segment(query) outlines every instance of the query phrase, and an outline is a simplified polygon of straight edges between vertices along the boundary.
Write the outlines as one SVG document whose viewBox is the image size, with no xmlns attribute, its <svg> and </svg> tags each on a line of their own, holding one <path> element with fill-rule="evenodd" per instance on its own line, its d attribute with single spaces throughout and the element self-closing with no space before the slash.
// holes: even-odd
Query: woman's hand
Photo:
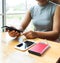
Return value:
<svg viewBox="0 0 60 63">
<path fill-rule="evenodd" d="M 14 30 L 11 31 L 7 30 L 8 34 L 12 37 L 16 37 L 17 39 L 20 35 L 21 34 L 16 31 Z"/>
<path fill-rule="evenodd" d="M 36 32 L 32 31 L 29 31 L 22 34 L 26 36 L 26 38 L 31 39 L 37 38 L 37 36 Z"/>
</svg>

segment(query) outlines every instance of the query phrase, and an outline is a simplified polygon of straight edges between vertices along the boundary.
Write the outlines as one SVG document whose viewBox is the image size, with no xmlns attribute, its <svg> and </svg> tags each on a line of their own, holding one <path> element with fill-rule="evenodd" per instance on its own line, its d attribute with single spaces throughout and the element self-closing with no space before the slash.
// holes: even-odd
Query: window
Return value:
<svg viewBox="0 0 60 63">
<path fill-rule="evenodd" d="M 0 0 L 0 30 L 1 32 L 2 22 L 2 0 Z"/>
<path fill-rule="evenodd" d="M 2 28 L 2 16 L 0 16 L 0 33 L 2 31 L 1 26 Z"/>
<path fill-rule="evenodd" d="M 3 13 L 3 17 L 2 18 L 0 16 L 1 20 L 2 24 L 3 22 L 2 26 L 6 25 L 10 26 L 19 27 L 19 26 L 24 18 L 25 14 L 27 10 L 28 9 L 37 2 L 34 0 L 0 0 L 0 4 L 1 2 L 0 7 L 0 13 L 2 17 L 1 11 Z M 3 7 L 3 12 L 2 10 Z M 3 2 L 3 6 L 2 4 Z M 34 4 L 33 5 L 33 3 L 34 3 Z M 3 21 L 2 19 L 3 18 Z"/>
</svg>

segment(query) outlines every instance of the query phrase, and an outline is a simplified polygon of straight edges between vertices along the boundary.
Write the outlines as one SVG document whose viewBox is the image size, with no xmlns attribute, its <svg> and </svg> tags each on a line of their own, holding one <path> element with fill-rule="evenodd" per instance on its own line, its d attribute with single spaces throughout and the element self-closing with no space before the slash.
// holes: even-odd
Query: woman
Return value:
<svg viewBox="0 0 60 63">
<path fill-rule="evenodd" d="M 23 33 L 23 35 L 27 36 L 25 37 L 31 39 L 39 37 L 37 38 L 41 38 L 51 40 L 56 40 L 58 38 L 59 34 L 59 28 L 60 14 L 60 7 L 57 5 L 53 3 L 48 1 L 49 0 L 35 0 L 38 2 L 37 5 L 34 6 L 30 8 L 26 15 L 24 20 L 20 27 L 21 28 L 19 29 L 24 31 L 27 26 L 30 22 L 32 20 L 33 23 L 35 28 L 35 31 L 31 31 Z M 15 37 L 17 37 L 21 34 L 19 33 L 18 32 L 13 30 L 14 31 L 10 31 L 8 30 L 10 36 Z"/>
</svg>

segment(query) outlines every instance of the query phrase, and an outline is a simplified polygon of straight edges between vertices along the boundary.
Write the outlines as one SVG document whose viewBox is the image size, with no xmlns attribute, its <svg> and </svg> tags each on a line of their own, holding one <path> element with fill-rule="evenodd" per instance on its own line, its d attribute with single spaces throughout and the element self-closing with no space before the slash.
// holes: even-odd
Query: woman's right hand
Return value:
<svg viewBox="0 0 60 63">
<path fill-rule="evenodd" d="M 14 37 L 18 38 L 20 35 L 20 33 L 14 30 L 11 31 L 7 30 L 8 34 L 12 37 Z"/>
</svg>

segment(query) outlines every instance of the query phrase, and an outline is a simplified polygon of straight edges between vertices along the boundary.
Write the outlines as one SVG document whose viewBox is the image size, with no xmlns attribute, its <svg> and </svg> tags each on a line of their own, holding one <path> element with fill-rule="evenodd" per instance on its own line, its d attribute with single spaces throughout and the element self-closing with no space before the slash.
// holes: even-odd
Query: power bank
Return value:
<svg viewBox="0 0 60 63">
<path fill-rule="evenodd" d="M 41 56 L 50 46 L 48 44 L 42 43 L 41 42 L 36 44 L 28 50 L 28 52 L 36 55 Z"/>
</svg>

